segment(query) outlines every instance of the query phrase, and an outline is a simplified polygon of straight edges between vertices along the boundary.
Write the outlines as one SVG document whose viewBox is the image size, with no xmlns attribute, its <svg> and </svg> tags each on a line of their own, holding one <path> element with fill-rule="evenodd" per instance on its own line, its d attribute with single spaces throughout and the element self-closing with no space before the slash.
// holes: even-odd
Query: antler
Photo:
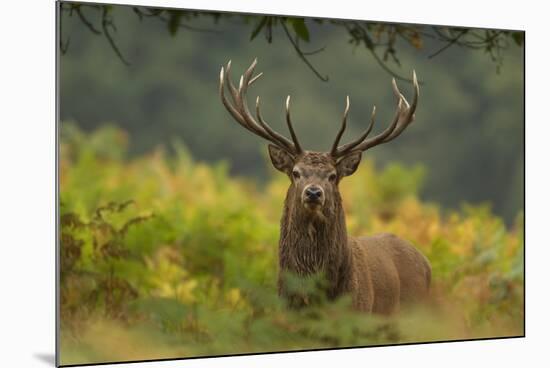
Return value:
<svg viewBox="0 0 550 368">
<path fill-rule="evenodd" d="M 375 123 L 375 119 L 376 107 L 374 106 L 372 111 L 370 124 L 364 133 L 357 139 L 351 142 L 338 147 L 338 143 L 345 130 L 346 126 L 347 117 L 349 109 L 349 95 L 346 99 L 346 106 L 341 127 L 332 146 L 331 155 L 335 158 L 339 158 L 352 151 L 364 151 L 377 145 L 391 141 L 400 135 L 414 119 L 416 110 L 419 92 L 419 87 L 415 71 L 413 71 L 413 78 L 414 94 L 411 106 L 398 89 L 395 79 L 392 80 L 392 86 L 394 94 L 398 100 L 396 113 L 390 125 L 381 133 L 371 138 L 367 139 Z"/>
<path fill-rule="evenodd" d="M 291 154 L 295 156 L 303 152 L 294 131 L 290 117 L 289 105 L 290 103 L 290 96 L 287 97 L 285 106 L 286 110 L 286 122 L 292 138 L 292 142 L 285 137 L 273 130 L 265 121 L 262 117 L 260 111 L 260 97 L 258 96 L 256 100 L 256 114 L 257 120 L 252 116 L 248 108 L 246 97 L 247 88 L 254 83 L 263 73 L 261 73 L 252 78 L 257 61 L 255 58 L 253 62 L 250 66 L 240 78 L 239 87 L 235 88 L 230 78 L 231 61 L 229 61 L 225 69 L 221 67 L 219 91 L 220 96 L 225 107 L 237 122 L 246 129 L 255 134 L 271 142 Z M 225 84 L 227 84 L 232 99 L 232 103 L 225 97 Z"/>
</svg>

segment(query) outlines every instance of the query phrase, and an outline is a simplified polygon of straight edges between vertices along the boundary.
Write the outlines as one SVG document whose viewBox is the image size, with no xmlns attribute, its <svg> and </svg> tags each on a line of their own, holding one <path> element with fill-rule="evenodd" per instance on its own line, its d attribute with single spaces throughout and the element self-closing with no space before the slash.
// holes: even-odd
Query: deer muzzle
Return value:
<svg viewBox="0 0 550 368">
<path fill-rule="evenodd" d="M 311 184 L 305 187 L 302 193 L 302 202 L 305 207 L 312 210 L 323 206 L 325 202 L 325 197 L 324 190 L 319 186 Z"/>
</svg>

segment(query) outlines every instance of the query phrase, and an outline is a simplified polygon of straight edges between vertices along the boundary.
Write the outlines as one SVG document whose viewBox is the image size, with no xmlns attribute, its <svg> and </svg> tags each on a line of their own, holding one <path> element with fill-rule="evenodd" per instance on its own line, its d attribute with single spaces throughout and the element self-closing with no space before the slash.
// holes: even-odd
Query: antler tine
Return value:
<svg viewBox="0 0 550 368">
<path fill-rule="evenodd" d="M 234 102 L 236 101 L 238 96 L 237 92 L 238 92 L 231 80 L 230 74 L 231 66 L 231 60 L 229 60 L 226 67 L 225 76 L 225 80 L 228 85 Z"/>
<path fill-rule="evenodd" d="M 252 63 L 249 67 L 245 72 L 242 77 L 245 79 L 246 83 L 246 87 L 248 87 L 250 80 L 254 72 L 254 70 L 257 64 L 257 58 L 255 58 Z"/>
<path fill-rule="evenodd" d="M 257 61 L 256 58 L 240 78 L 238 88 L 235 87 L 231 81 L 229 74 L 231 66 L 231 61 L 229 61 L 225 70 L 222 66 L 220 73 L 220 83 L 219 90 L 220 96 L 224 105 L 228 111 L 238 123 L 246 129 L 259 136 L 269 141 L 293 155 L 300 153 L 301 149 L 292 129 L 291 132 L 294 144 L 285 137 L 273 130 L 263 119 L 259 111 L 259 97 L 256 102 L 256 113 L 258 121 L 253 118 L 249 110 L 246 98 L 246 94 L 248 87 L 261 77 L 262 72 L 252 78 Z M 225 97 L 225 86 L 227 83 L 232 99 L 232 103 Z"/>
<path fill-rule="evenodd" d="M 260 73 L 253 78 L 248 82 L 248 86 L 252 85 L 255 81 L 259 79 L 263 74 L 263 72 Z"/>
<path fill-rule="evenodd" d="M 356 146 L 355 148 L 359 150 L 365 150 L 381 143 L 394 131 L 399 121 L 399 117 L 402 110 L 403 101 L 400 97 L 398 104 L 394 117 L 391 124 L 381 133 L 369 139 L 365 140 Z"/>
<path fill-rule="evenodd" d="M 250 125 L 248 121 L 244 118 L 240 111 L 233 106 L 227 99 L 225 95 L 225 82 L 227 81 L 230 89 L 233 94 L 234 87 L 227 77 L 228 75 L 222 66 L 220 73 L 220 78 L 219 93 L 223 104 L 237 122 L 246 129 L 253 133 L 258 135 L 266 139 L 269 139 L 269 136 L 256 126 Z M 233 97 L 233 102 L 238 106 L 238 95 Z M 229 68 L 231 63 L 228 63 Z"/>
<path fill-rule="evenodd" d="M 404 118 L 400 120 L 397 127 L 394 132 L 387 137 L 384 142 L 388 142 L 388 141 L 392 140 L 398 136 L 414 121 L 415 115 L 415 111 L 417 106 L 419 91 L 419 87 L 416 74 L 413 69 L 413 78 L 414 94 L 412 104 L 409 106 L 408 102 L 403 98 L 406 105 L 407 110 L 407 114 Z"/>
<path fill-rule="evenodd" d="M 244 127 L 249 130 L 251 130 L 244 122 L 244 120 L 241 115 L 231 104 L 227 99 L 225 95 L 225 81 L 227 77 L 227 71 L 224 71 L 224 67 L 222 66 L 220 73 L 219 93 L 223 104 L 233 117 Z M 232 85 L 230 83 L 230 90 Z"/>
<path fill-rule="evenodd" d="M 286 119 L 287 125 L 293 142 L 296 149 L 297 153 L 299 153 L 303 152 L 296 135 L 291 121 L 289 103 L 290 105 L 290 95 L 288 95 L 285 103 Z"/>
<path fill-rule="evenodd" d="M 346 128 L 347 118 L 350 106 L 349 96 L 346 96 L 346 105 L 343 116 L 341 127 L 333 143 L 331 150 L 331 155 L 336 156 L 336 155 L 338 151 L 338 145 L 341 138 Z"/>
<path fill-rule="evenodd" d="M 220 75 L 220 94 L 222 98 L 222 101 L 227 110 L 232 114 L 239 124 L 246 128 L 246 129 L 267 139 L 267 137 L 257 126 L 257 124 L 251 124 L 243 115 L 239 109 L 235 109 L 229 102 L 226 98 L 224 92 L 224 86 L 226 82 L 229 87 L 230 92 L 234 104 L 238 107 L 240 106 L 239 99 L 239 91 L 233 84 L 230 77 L 231 60 L 229 60 L 226 67 L 225 74 L 223 66 Z M 257 80 L 261 75 L 261 74 L 256 77 Z"/>
<path fill-rule="evenodd" d="M 275 131 L 266 123 L 261 114 L 260 109 L 260 98 L 261 97 L 257 96 L 256 103 L 256 115 L 260 124 L 267 132 L 271 136 L 278 141 L 284 142 L 283 144 L 285 149 L 294 154 L 302 151 L 298 151 L 294 152 L 289 150 L 293 149 L 292 143 L 285 137 L 281 135 Z"/>
<path fill-rule="evenodd" d="M 253 62 L 241 77 L 240 79 L 238 92 L 239 96 L 238 103 L 243 116 L 250 124 L 260 125 L 263 129 L 263 134 L 267 133 L 267 137 L 264 137 L 291 153 L 295 154 L 299 152 L 288 139 L 276 132 L 262 119 L 259 124 L 251 117 L 246 98 L 246 92 L 251 83 L 250 79 L 257 63 L 257 58 Z M 259 103 L 256 107 L 256 112 L 259 112 Z"/>
<path fill-rule="evenodd" d="M 376 106 L 373 106 L 373 110 L 372 110 L 370 123 L 367 129 L 363 133 L 362 135 L 355 140 L 351 142 L 338 147 L 336 153 L 332 156 L 339 157 L 351 151 L 359 144 L 364 141 L 364 140 L 371 132 L 373 128 L 375 123 L 376 111 Z"/>
<path fill-rule="evenodd" d="M 334 157 L 340 157 L 352 150 L 360 150 L 364 151 L 377 145 L 391 141 L 401 134 L 404 129 L 414 120 L 414 114 L 417 106 L 419 91 L 419 87 L 415 71 L 413 71 L 413 78 L 414 94 L 412 104 L 410 105 L 398 88 L 395 79 L 392 79 L 392 89 L 398 101 L 397 108 L 393 119 L 391 123 L 383 132 L 372 138 L 366 139 L 371 130 L 374 123 L 375 108 L 373 111 L 371 119 L 371 124 L 365 133 L 358 139 L 352 142 L 337 148 Z"/>
</svg>

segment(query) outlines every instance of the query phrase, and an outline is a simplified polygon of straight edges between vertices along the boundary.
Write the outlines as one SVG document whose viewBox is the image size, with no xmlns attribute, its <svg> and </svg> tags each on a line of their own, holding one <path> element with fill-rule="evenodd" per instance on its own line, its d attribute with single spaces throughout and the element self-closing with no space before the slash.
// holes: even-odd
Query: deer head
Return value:
<svg viewBox="0 0 550 368">
<path fill-rule="evenodd" d="M 303 150 L 294 131 L 290 115 L 290 95 L 286 100 L 286 121 L 290 134 L 291 140 L 273 130 L 262 117 L 260 110 L 260 97 L 256 97 L 255 118 L 249 111 L 246 96 L 249 87 L 261 77 L 262 73 L 253 76 L 257 62 L 256 58 L 240 79 L 238 88 L 234 86 L 230 78 L 231 60 L 226 66 L 221 68 L 219 91 L 221 99 L 226 109 L 242 127 L 270 142 L 268 147 L 271 160 L 274 167 L 288 176 L 292 182 L 288 192 L 294 200 L 294 205 L 299 205 L 304 212 L 319 213 L 334 207 L 336 201 L 340 201 L 338 184 L 342 178 L 355 172 L 361 160 L 362 152 L 396 138 L 413 122 L 419 93 L 419 88 L 415 72 L 413 72 L 414 97 L 410 105 L 398 89 L 394 78 L 392 82 L 393 91 L 397 101 L 397 108 L 392 121 L 386 129 L 374 137 L 368 137 L 374 127 L 376 108 L 373 106 L 370 123 L 365 131 L 355 140 L 346 144 L 338 145 L 346 128 L 347 118 L 350 106 L 349 95 L 346 99 L 346 103 L 341 125 L 330 151 L 326 152 L 316 152 Z M 226 96 L 226 89 L 228 89 L 231 101 Z"/>
</svg>

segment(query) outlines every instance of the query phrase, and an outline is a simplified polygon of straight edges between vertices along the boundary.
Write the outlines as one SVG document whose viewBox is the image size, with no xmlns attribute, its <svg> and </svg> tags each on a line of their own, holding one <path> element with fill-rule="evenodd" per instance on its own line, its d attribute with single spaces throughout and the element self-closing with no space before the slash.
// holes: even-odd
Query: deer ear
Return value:
<svg viewBox="0 0 550 368">
<path fill-rule="evenodd" d="M 355 151 L 348 154 L 341 159 L 337 163 L 337 170 L 340 177 L 348 176 L 354 173 L 358 167 L 362 157 L 362 151 Z"/>
<path fill-rule="evenodd" d="M 270 158 L 273 165 L 276 169 L 284 173 L 289 173 L 292 169 L 294 165 L 294 159 L 289 153 L 282 149 L 274 145 L 270 144 L 269 143 L 268 147 Z"/>
</svg>

